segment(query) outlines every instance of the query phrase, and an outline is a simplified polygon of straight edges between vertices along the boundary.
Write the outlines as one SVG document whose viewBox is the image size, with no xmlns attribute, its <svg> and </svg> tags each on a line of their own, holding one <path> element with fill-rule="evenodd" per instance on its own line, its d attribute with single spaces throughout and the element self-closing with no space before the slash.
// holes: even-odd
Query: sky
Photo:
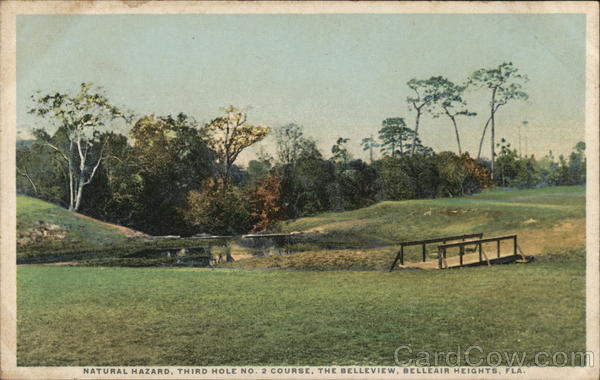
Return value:
<svg viewBox="0 0 600 380">
<path fill-rule="evenodd" d="M 418 14 L 284 15 L 19 15 L 17 21 L 17 128 L 20 136 L 27 137 L 31 128 L 45 126 L 46 122 L 27 113 L 30 95 L 39 89 L 42 93 L 75 92 L 80 83 L 90 81 L 102 87 L 110 101 L 141 114 L 167 115 L 183 112 L 204 123 L 219 115 L 219 108 L 230 104 L 247 109 L 249 122 L 275 128 L 292 122 L 303 126 L 306 135 L 315 139 L 326 156 L 339 136 L 350 138 L 349 148 L 354 157 L 364 159 L 369 155 L 360 148 L 362 138 L 377 134 L 383 119 L 403 116 L 412 128 L 415 114 L 407 108 L 406 97 L 410 94 L 406 82 L 412 78 L 424 79 L 441 75 L 460 84 L 476 69 L 494 67 L 505 61 L 512 63 L 530 79 L 526 86 L 529 101 L 509 104 L 497 113 L 496 137 L 506 139 L 518 148 L 518 127 L 527 121 L 521 132 L 522 152 L 541 157 L 551 149 L 555 155 L 569 153 L 576 142 L 584 139 L 585 107 L 585 14 L 522 14 L 434 15 Z M 484 124 L 488 116 L 489 93 L 484 90 L 471 90 L 464 96 L 476 117 L 458 119 L 463 149 L 476 155 Z M 449 119 L 424 115 L 421 120 L 420 133 L 423 143 L 437 150 L 457 150 L 453 127 Z M 239 158 L 242 164 L 256 155 L 257 146 Z M 273 152 L 273 137 L 259 144 L 268 152 Z M 482 156 L 489 156 L 489 143 L 487 139 Z"/>
</svg>

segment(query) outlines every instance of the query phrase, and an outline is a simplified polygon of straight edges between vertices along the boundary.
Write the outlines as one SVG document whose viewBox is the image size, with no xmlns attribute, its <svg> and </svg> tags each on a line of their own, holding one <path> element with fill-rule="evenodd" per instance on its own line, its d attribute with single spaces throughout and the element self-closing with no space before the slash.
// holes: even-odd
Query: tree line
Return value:
<svg viewBox="0 0 600 380">
<path fill-rule="evenodd" d="M 327 157 L 318 149 L 315 141 L 304 134 L 303 126 L 291 123 L 277 128 L 249 124 L 246 111 L 230 106 L 223 108 L 218 116 L 203 125 L 187 114 L 158 116 L 153 114 L 140 116 L 112 104 L 99 88 L 90 83 L 83 83 L 75 94 L 33 94 L 30 112 L 53 124 L 54 132 L 44 127 L 33 130 L 34 139 L 18 141 L 17 150 L 17 192 L 47 200 L 100 219 L 132 227 L 154 235 L 171 234 L 189 235 L 198 233 L 231 234 L 272 229 L 281 221 L 325 211 L 341 211 L 364 207 L 379 201 L 458 196 L 475 193 L 491 186 L 527 187 L 585 183 L 585 144 L 579 143 L 568 158 L 561 156 L 556 160 L 551 154 L 537 161 L 533 156 L 523 157 L 505 140 L 495 142 L 495 120 L 498 110 L 509 101 L 527 99 L 521 85 L 525 80 L 510 63 L 504 63 L 496 68 L 476 71 L 460 86 L 440 76 L 422 80 L 410 80 L 407 84 L 413 93 L 406 101 L 416 114 L 414 128 L 409 128 L 403 116 L 383 119 L 377 136 L 365 137 L 361 143 L 364 150 L 369 152 L 369 163 L 353 158 L 348 149 L 350 139 L 339 137 Z M 490 94 L 490 109 L 482 133 L 482 144 L 488 128 L 492 145 L 491 161 L 481 158 L 481 145 L 476 159 L 461 150 L 458 118 L 475 116 L 463 99 L 463 92 L 473 86 L 484 87 Z M 435 152 L 418 138 L 422 117 L 427 112 L 434 117 L 446 117 L 455 132 L 458 154 L 451 152 Z M 276 152 L 273 156 L 262 151 L 244 167 L 236 163 L 241 152 L 264 139 L 269 134 L 274 135 Z M 111 127 L 118 119 L 130 127 L 128 135 L 117 133 Z M 378 150 L 381 158 L 375 159 L 373 152 Z"/>
</svg>

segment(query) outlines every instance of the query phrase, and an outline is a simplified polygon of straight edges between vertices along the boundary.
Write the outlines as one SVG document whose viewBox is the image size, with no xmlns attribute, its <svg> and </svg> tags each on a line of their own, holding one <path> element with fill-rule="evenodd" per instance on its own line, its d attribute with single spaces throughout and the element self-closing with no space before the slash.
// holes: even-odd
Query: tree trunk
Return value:
<svg viewBox="0 0 600 380">
<path fill-rule="evenodd" d="M 419 107 L 420 108 L 416 108 L 417 112 L 417 114 L 415 122 L 415 132 L 412 143 L 411 150 L 411 155 L 414 155 L 414 153 L 416 146 L 416 140 L 418 136 L 418 132 L 420 120 L 421 112 L 421 108 Z"/>
<path fill-rule="evenodd" d="M 483 130 L 482 136 L 480 141 L 478 153 L 477 158 L 477 160 L 479 160 L 481 155 L 482 149 L 483 144 L 486 132 L 488 127 L 491 120 L 491 115 L 486 122 L 486 123 Z"/>
<path fill-rule="evenodd" d="M 445 111 L 448 116 L 451 120 L 453 124 L 455 132 L 457 143 L 459 156 L 462 155 L 459 133 L 454 115 L 452 115 L 449 113 L 447 109 L 445 109 Z"/>
<path fill-rule="evenodd" d="M 26 170 L 24 171 L 22 171 L 17 168 L 17 172 L 18 174 L 23 176 L 28 179 L 33 189 L 35 194 L 39 193 L 38 192 L 37 188 L 30 176 L 28 174 Z"/>
<path fill-rule="evenodd" d="M 71 210 L 76 212 L 79 209 L 81 200 L 82 198 L 82 194 L 84 185 L 85 185 L 81 174 L 78 182 L 77 189 L 75 196 L 75 203 L 74 208 L 75 209 Z"/>
<path fill-rule="evenodd" d="M 492 93 L 491 110 L 491 177 L 493 181 L 495 177 L 494 175 L 495 157 L 495 102 L 496 88 L 494 88 Z"/>
<path fill-rule="evenodd" d="M 68 159 L 69 182 L 69 211 L 74 211 L 74 191 L 75 187 L 74 182 L 74 168 L 72 156 L 73 152 L 73 142 L 74 141 L 70 140 L 69 154 Z"/>
<path fill-rule="evenodd" d="M 81 156 L 80 169 L 79 175 L 76 183 L 73 187 L 77 189 L 74 195 L 75 200 L 74 201 L 75 203 L 72 209 L 70 208 L 71 211 L 76 211 L 79 209 L 82 197 L 84 187 L 91 182 L 102 160 L 103 156 L 104 149 L 104 145 L 103 145 L 99 155 L 99 157 L 87 178 L 85 173 L 86 169 L 86 162 L 88 150 L 87 147 L 85 151 Z M 78 147 L 80 150 L 80 146 L 78 142 Z"/>
</svg>

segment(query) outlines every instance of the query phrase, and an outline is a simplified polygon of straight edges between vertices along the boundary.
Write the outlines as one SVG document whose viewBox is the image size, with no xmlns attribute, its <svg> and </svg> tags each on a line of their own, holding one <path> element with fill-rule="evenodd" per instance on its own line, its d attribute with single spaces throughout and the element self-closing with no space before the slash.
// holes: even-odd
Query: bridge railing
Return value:
<svg viewBox="0 0 600 380">
<path fill-rule="evenodd" d="M 447 256 L 447 249 L 459 247 L 459 266 L 462 267 L 464 263 L 465 247 L 471 245 L 476 245 L 479 255 L 479 262 L 484 262 L 483 257 L 489 264 L 489 260 L 483 251 L 482 245 L 485 243 L 491 243 L 496 242 L 497 247 L 496 251 L 497 258 L 501 258 L 501 241 L 506 240 L 513 240 L 513 255 L 518 255 L 518 250 L 517 235 L 508 235 L 504 236 L 489 238 L 446 244 L 438 245 L 438 266 L 441 270 L 444 267 L 448 267 L 446 260 Z"/>
<path fill-rule="evenodd" d="M 401 265 L 404 265 L 404 248 L 406 247 L 420 245 L 422 246 L 422 260 L 424 263 L 427 259 L 427 253 L 426 246 L 430 244 L 436 243 L 440 243 L 445 244 L 450 241 L 460 240 L 464 241 L 475 238 L 481 239 L 483 237 L 483 233 L 474 233 L 470 234 L 466 234 L 460 235 L 448 236 L 437 238 L 421 240 L 404 242 L 400 242 L 400 249 L 397 254 L 389 270 L 392 272 L 399 260 Z"/>
</svg>

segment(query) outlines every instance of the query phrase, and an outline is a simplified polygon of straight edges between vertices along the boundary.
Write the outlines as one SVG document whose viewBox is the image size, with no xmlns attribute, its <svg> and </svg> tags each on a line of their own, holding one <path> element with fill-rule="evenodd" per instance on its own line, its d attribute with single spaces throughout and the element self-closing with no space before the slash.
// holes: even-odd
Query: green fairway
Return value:
<svg viewBox="0 0 600 380">
<path fill-rule="evenodd" d="M 18 366 L 91 365 L 304 365 L 393 365 L 395 348 L 409 343 L 415 351 L 445 351 L 477 344 L 487 351 L 498 350 L 528 352 L 530 361 L 535 351 L 577 351 L 585 349 L 585 269 L 583 251 L 566 256 L 524 264 L 441 271 L 354 272 L 258 271 L 157 268 L 104 268 L 20 266 L 18 272 Z"/>
</svg>

